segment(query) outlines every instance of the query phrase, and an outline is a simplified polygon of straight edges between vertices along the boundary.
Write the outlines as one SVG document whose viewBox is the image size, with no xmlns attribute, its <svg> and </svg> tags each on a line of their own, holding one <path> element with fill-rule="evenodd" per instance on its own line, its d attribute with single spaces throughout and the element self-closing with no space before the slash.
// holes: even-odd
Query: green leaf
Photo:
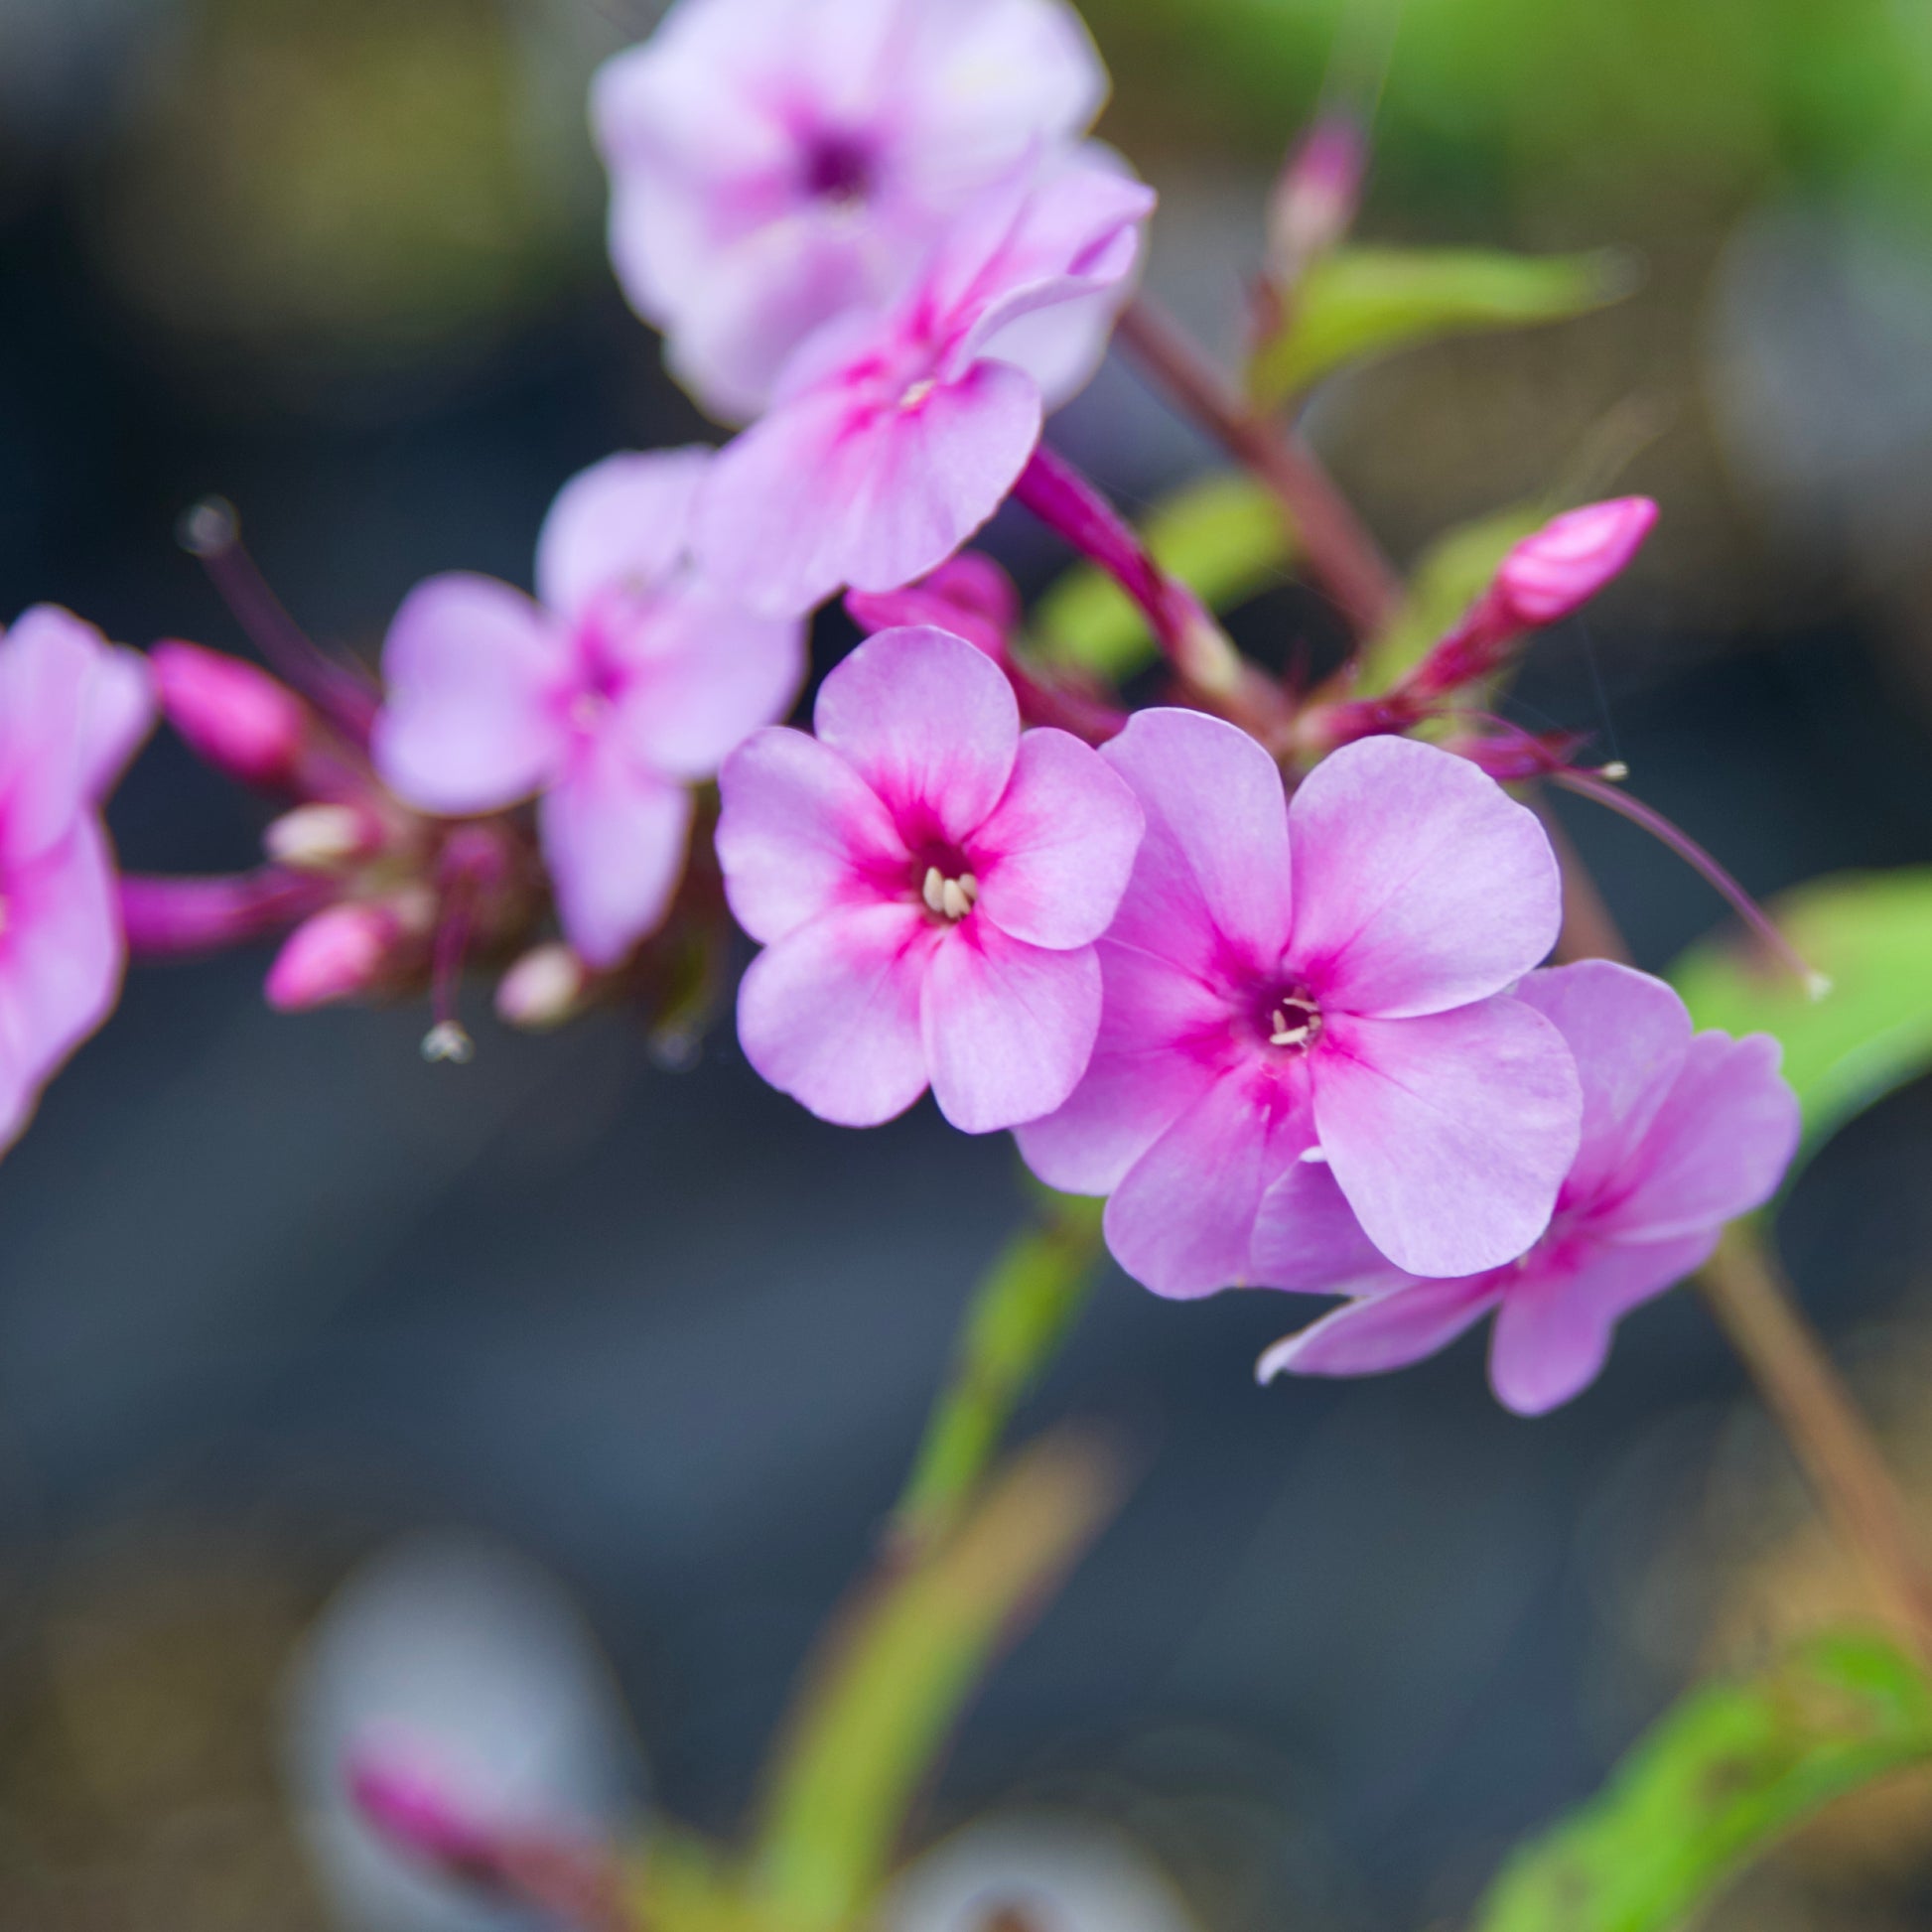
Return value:
<svg viewBox="0 0 1932 1932">
<path fill-rule="evenodd" d="M 1241 474 L 1225 473 L 1200 480 L 1164 498 L 1141 524 L 1143 540 L 1160 566 L 1191 587 L 1211 610 L 1235 605 L 1265 589 L 1291 565 L 1296 551 L 1280 504 L 1264 487 Z M 1157 649 L 1142 613 L 1109 577 L 1094 567 L 1082 564 L 1063 574 L 1035 607 L 1032 649 L 1045 662 L 1082 669 L 1115 684 L 1152 661 Z"/>
<path fill-rule="evenodd" d="M 1475 1915 L 1475 1932 L 1667 1932 L 1685 1925 L 1748 1860 L 1821 1806 L 1887 1773 L 1932 1760 L 1932 1690 L 1918 1667 L 1883 1638 L 1839 1635 L 1813 1642 L 1761 1678 L 1696 1689 L 1667 1714 L 1623 1759 L 1599 1795 L 1511 1858 Z"/>
<path fill-rule="evenodd" d="M 1449 530 L 1426 551 L 1412 572 L 1402 606 L 1387 629 L 1363 651 L 1354 695 L 1376 696 L 1398 683 L 1462 617 L 1488 585 L 1502 559 L 1513 546 L 1547 521 L 1551 512 L 1547 505 L 1516 505 Z"/>
<path fill-rule="evenodd" d="M 1101 1229 L 1102 1201 L 1041 1191 L 1044 1198 L 1041 1220 L 1016 1234 L 1000 1252 L 974 1292 L 956 1346 L 953 1367 L 933 1409 L 913 1469 L 894 1516 L 894 1533 L 908 1549 L 926 1545 L 948 1532 L 974 1493 L 1000 1444 L 1009 1419 L 1082 1309 L 1104 1253 Z"/>
<path fill-rule="evenodd" d="M 1813 1001 L 1786 970 L 1740 937 L 1705 940 L 1681 957 L 1668 973 L 1700 1027 L 1773 1034 L 1784 1045 L 1784 1069 L 1803 1106 L 1807 1146 L 1814 1148 L 1856 1112 L 1932 1066 L 1932 871 L 1921 869 L 1838 875 L 1815 881 L 1781 897 L 1768 909 L 1801 956 L 1833 982 L 1824 998 Z"/>
<path fill-rule="evenodd" d="M 1314 264 L 1299 286 L 1284 330 L 1259 348 L 1248 371 L 1251 400 L 1259 407 L 1275 407 L 1346 363 L 1449 336 L 1575 318 L 1621 298 L 1634 284 L 1627 258 L 1615 251 L 1537 257 L 1474 250 L 1344 247 Z"/>
<path fill-rule="evenodd" d="M 1028 1610 L 1043 1601 L 1116 1506 L 1119 1481 L 1114 1459 L 1092 1441 L 1065 1431 L 1013 1457 L 954 1533 L 907 1566 L 888 1564 L 836 1627 L 832 1651 L 809 1673 L 799 1708 L 788 1723 L 754 1854 L 751 1887 L 764 1914 L 790 1932 L 838 1932 L 861 1921 L 888 1869 L 909 1806 L 996 1649 Z"/>
</svg>

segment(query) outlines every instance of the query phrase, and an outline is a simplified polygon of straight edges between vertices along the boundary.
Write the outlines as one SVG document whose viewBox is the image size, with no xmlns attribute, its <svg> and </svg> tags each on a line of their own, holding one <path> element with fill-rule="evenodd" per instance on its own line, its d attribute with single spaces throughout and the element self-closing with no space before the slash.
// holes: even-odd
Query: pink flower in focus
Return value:
<svg viewBox="0 0 1932 1932">
<path fill-rule="evenodd" d="M 874 308 L 897 296 L 938 237 L 980 193 L 1037 154 L 1078 135 L 1104 100 L 1107 76 L 1077 16 L 1058 0 L 680 0 L 648 41 L 610 60 L 595 81 L 592 118 L 614 182 L 609 240 L 618 275 L 637 312 L 666 331 L 671 367 L 706 407 L 733 421 L 759 414 L 785 359 L 816 327 L 853 308 Z"/>
<path fill-rule="evenodd" d="M 1022 731 L 1012 687 L 985 653 L 944 630 L 909 626 L 867 640 L 826 679 L 815 707 L 815 737 L 780 728 L 759 732 L 725 763 L 717 847 L 733 912 L 764 949 L 741 985 L 738 1028 L 747 1056 L 765 1079 L 831 1122 L 874 1126 L 905 1110 L 929 1084 L 945 1117 L 967 1132 L 990 1132 L 1047 1112 L 1062 1103 L 1084 1071 L 1101 1016 L 1101 977 L 1094 944 L 1116 913 L 1140 837 L 1143 816 L 1131 790 L 1090 748 L 1058 730 Z"/>
<path fill-rule="evenodd" d="M 786 712 L 804 674 L 804 640 L 798 623 L 756 617 L 693 578 L 685 563 L 687 516 L 709 456 L 697 450 L 612 457 L 566 483 L 546 519 L 537 549 L 537 603 L 496 579 L 461 572 L 432 578 L 409 595 L 390 627 L 382 660 L 389 693 L 371 747 L 380 772 L 400 797 L 421 809 L 455 816 L 493 811 L 540 792 L 539 827 L 566 936 L 593 966 L 612 966 L 662 919 L 682 873 L 692 814 L 691 782 L 709 777 L 745 735 Z"/>
<path fill-rule="evenodd" d="M 1134 266 L 1153 192 L 1114 168 L 1082 160 L 989 192 L 959 222 L 895 309 L 836 320 L 805 344 L 784 369 L 770 413 L 722 451 L 707 477 L 694 517 L 694 549 L 706 575 L 734 587 L 755 608 L 779 615 L 806 612 L 845 584 L 864 592 L 896 591 L 937 567 L 992 515 L 1026 466 L 1039 437 L 1044 408 L 1087 378 L 1104 348 L 1113 306 Z"/>
<path fill-rule="evenodd" d="M 1722 1224 L 1762 1204 L 1775 1190 L 1798 1144 L 1798 1100 L 1778 1072 L 1779 1045 L 1767 1035 L 1695 1035 L 1683 1001 L 1664 983 L 1607 961 L 1588 961 L 1532 975 L 1516 994 L 1559 1027 L 1573 1049 L 1585 1092 L 1582 1143 L 1548 1230 L 1529 1252 L 1508 1266 L 1449 1280 L 1424 1280 L 1395 1271 L 1354 1285 L 1360 1296 L 1264 1354 L 1257 1373 L 1365 1374 L 1405 1366 L 1434 1353 L 1494 1310 L 1489 1378 L 1500 1401 L 1519 1414 L 1541 1414 L 1578 1395 L 1601 1370 L 1617 1319 L 1701 1267 L 1715 1249 Z"/>
<path fill-rule="evenodd" d="M 1144 711 L 1101 754 L 1137 790 L 1148 828 L 1119 915 L 1099 947 L 1107 1002 L 1090 1070 L 1063 1109 L 1021 1130 L 1022 1154 L 1049 1186 L 1110 1197 L 1104 1226 L 1120 1264 L 1158 1294 L 1192 1298 L 1235 1284 L 1331 1290 L 1385 1267 L 1375 1250 L 1420 1273 L 1458 1274 L 1510 1260 L 1541 1234 L 1578 1145 L 1580 1097 L 1572 1056 L 1549 1020 L 1506 993 L 1554 944 L 1560 917 L 1557 864 L 1536 818 L 1469 763 L 1414 740 L 1369 739 L 1332 754 L 1288 801 L 1273 759 L 1236 728 L 1192 711 Z"/>
<path fill-rule="evenodd" d="M 0 640 L 0 1148 L 11 1144 L 27 1124 L 44 1083 L 110 1012 L 118 995 L 124 959 L 113 863 L 97 808 L 151 726 L 153 706 L 146 666 L 136 653 L 108 645 L 97 630 L 64 610 L 45 605 L 28 611 Z"/>
</svg>

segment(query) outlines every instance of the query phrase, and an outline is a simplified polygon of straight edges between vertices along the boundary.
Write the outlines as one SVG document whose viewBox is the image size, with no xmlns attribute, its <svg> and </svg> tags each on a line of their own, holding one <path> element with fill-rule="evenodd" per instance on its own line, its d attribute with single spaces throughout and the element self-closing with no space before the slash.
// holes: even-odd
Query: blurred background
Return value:
<svg viewBox="0 0 1932 1932">
<path fill-rule="evenodd" d="M 725 1030 L 692 1069 L 665 1069 L 619 1020 L 532 1040 L 483 1027 L 473 1066 L 424 1066 L 419 1012 L 270 1018 L 247 958 L 142 974 L 0 1169 L 0 1926 L 40 1932 L 441 1932 L 494 1922 L 380 1859 L 330 1807 L 333 1746 L 382 1711 L 448 1733 L 520 1804 L 590 1822 L 656 1804 L 729 1832 L 810 1638 L 875 1544 L 972 1279 L 1022 1211 L 1010 1149 L 949 1134 L 929 1108 L 864 1137 L 819 1126 L 751 1076 Z M 1252 1358 L 1301 1314 L 1266 1294 L 1167 1306 L 1111 1276 L 1027 1419 L 1100 1417 L 1144 1468 L 1123 1516 L 977 1705 L 921 1828 L 943 1850 L 902 1901 L 906 1926 L 959 1925 L 959 1871 L 1027 1870 L 1089 1901 L 1042 1925 L 1378 1931 L 1455 1923 L 1511 1840 L 1581 1795 L 1692 1672 L 1857 1602 L 1728 1354 L 1688 1295 L 1628 1321 L 1600 1385 L 1534 1425 L 1488 1399 L 1476 1340 L 1396 1379 L 1255 1390 Z M 1547 490 L 1607 419 L 1665 516 L 1631 581 L 1537 647 L 1516 715 L 1583 729 L 1760 894 L 1838 869 L 1932 862 L 1932 10 L 1905 0 L 1421 0 L 1392 15 L 1364 235 L 1545 249 L 1620 243 L 1643 264 L 1635 299 L 1583 323 L 1409 353 L 1324 391 L 1311 427 L 1399 558 L 1443 526 Z M 592 67 L 656 17 L 628 0 L 0 0 L 0 617 L 55 599 L 127 640 L 241 641 L 170 531 L 203 492 L 232 497 L 270 579 L 313 630 L 372 654 L 399 596 L 431 570 L 469 566 L 526 582 L 536 522 L 564 478 L 612 450 L 707 436 L 610 279 L 582 99 Z M 1271 170 L 1318 95 L 1338 31 L 1335 0 L 1090 0 L 1117 93 L 1102 128 L 1162 190 L 1150 284 L 1209 342 L 1233 350 Z M 1932 1091 L 1921 1082 L 1862 1118 L 1808 1171 L 1783 1216 L 1785 1258 L 1932 1503 Z M 1720 1923 L 1769 1932 L 1932 1925 L 1932 1789 L 1903 1789 L 1826 1820 L 1729 1901 Z M 115 830 L 130 866 L 210 871 L 248 863 L 259 827 L 230 793 L 162 738 L 116 800 Z M 1111 363 L 1054 434 L 1132 506 L 1209 463 L 1211 452 Z M 1565 816 L 1651 968 L 1718 922 L 1708 890 L 1629 828 L 1570 799 Z M 1239 614 L 1243 638 L 1276 653 L 1319 619 L 1290 586 Z M 994 543 L 1030 587 L 1063 561 L 1018 519 Z M 827 621 L 820 669 L 851 640 Z"/>
</svg>

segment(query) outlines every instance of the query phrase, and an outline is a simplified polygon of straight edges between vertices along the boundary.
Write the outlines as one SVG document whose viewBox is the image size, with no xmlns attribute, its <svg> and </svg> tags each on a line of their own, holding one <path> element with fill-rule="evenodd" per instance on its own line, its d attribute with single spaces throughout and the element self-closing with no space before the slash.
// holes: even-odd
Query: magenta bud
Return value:
<svg viewBox="0 0 1932 1932">
<path fill-rule="evenodd" d="M 249 874 L 200 877 L 166 877 L 126 874 L 119 881 L 120 909 L 129 951 L 137 958 L 149 960 L 184 959 L 215 952 L 263 937 L 315 912 L 328 898 L 329 889 L 321 882 L 270 867 Z"/>
<path fill-rule="evenodd" d="M 426 1766 L 393 1749 L 368 1747 L 357 1752 L 349 1765 L 347 1781 L 350 1799 L 366 1822 L 397 1848 L 439 1864 L 472 1866 L 489 1862 L 490 1841 Z"/>
<path fill-rule="evenodd" d="M 1626 567 L 1656 521 L 1657 505 L 1647 497 L 1633 496 L 1597 502 L 1558 516 L 1515 546 L 1504 559 L 1490 588 L 1498 619 L 1512 630 L 1532 629 L 1558 622 L 1590 599 Z"/>
<path fill-rule="evenodd" d="M 299 1012 L 350 999 L 371 991 L 386 973 L 406 932 L 405 922 L 392 905 L 370 902 L 346 902 L 330 906 L 303 921 L 287 938 L 268 972 L 264 990 L 269 1004 L 281 1012 Z"/>
<path fill-rule="evenodd" d="M 1331 116 L 1317 120 L 1291 154 L 1278 177 L 1267 216 L 1267 265 L 1270 279 L 1280 287 L 1294 283 L 1312 261 L 1338 243 L 1352 226 L 1359 205 L 1367 162 L 1367 148 L 1359 128 L 1346 118 Z"/>
<path fill-rule="evenodd" d="M 1012 580 L 998 563 L 980 552 L 961 552 L 918 581 L 896 591 L 883 593 L 849 592 L 845 600 L 847 612 L 867 634 L 904 625 L 927 624 L 943 628 L 970 641 L 1001 664 L 1008 662 L 1010 640 L 1021 620 L 1021 601 Z"/>
<path fill-rule="evenodd" d="M 272 790 L 290 783 L 304 754 L 310 717 L 301 699 L 269 674 L 237 658 L 185 641 L 167 640 L 153 646 L 149 659 L 162 710 L 181 736 L 205 761 L 249 784 Z"/>
</svg>

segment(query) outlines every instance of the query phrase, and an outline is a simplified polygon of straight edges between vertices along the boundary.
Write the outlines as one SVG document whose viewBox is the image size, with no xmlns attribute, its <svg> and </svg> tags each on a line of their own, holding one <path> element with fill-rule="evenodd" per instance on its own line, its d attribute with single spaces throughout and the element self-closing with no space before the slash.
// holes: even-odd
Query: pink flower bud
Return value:
<svg viewBox="0 0 1932 1932">
<path fill-rule="evenodd" d="M 1359 203 L 1368 154 L 1360 130 L 1349 120 L 1333 117 L 1317 120 L 1291 155 L 1278 178 L 1269 207 L 1267 222 L 1267 261 L 1270 280 L 1280 287 L 1294 283 L 1311 261 L 1334 246 L 1352 226 Z"/>
<path fill-rule="evenodd" d="M 1002 664 L 1008 663 L 1010 639 L 1021 621 L 1021 602 L 1010 577 L 998 563 L 980 552 L 962 551 L 917 582 L 887 593 L 849 592 L 845 601 L 848 614 L 869 634 L 900 626 L 929 624 L 960 635 Z"/>
<path fill-rule="evenodd" d="M 527 1031 L 543 1031 L 563 1024 L 578 1011 L 589 982 L 589 971 L 580 957 L 567 945 L 555 942 L 536 947 L 522 956 L 509 969 L 497 988 L 495 1003 L 497 1015 L 506 1024 Z"/>
<path fill-rule="evenodd" d="M 347 1782 L 352 1802 L 369 1825 L 398 1848 L 439 1864 L 469 1866 L 488 1863 L 491 1850 L 487 1835 L 467 1815 L 438 1778 L 419 1761 L 392 1748 L 370 1746 L 358 1751 L 350 1763 Z"/>
<path fill-rule="evenodd" d="M 1505 557 L 1494 578 L 1491 593 L 1501 620 L 1513 630 L 1537 628 L 1560 621 L 1589 600 L 1627 566 L 1656 520 L 1658 506 L 1647 497 L 1631 496 L 1594 503 L 1559 516 L 1519 543 Z"/>
<path fill-rule="evenodd" d="M 273 789 L 289 784 L 303 754 L 308 730 L 308 712 L 296 695 L 273 677 L 242 660 L 184 641 L 172 640 L 156 644 L 149 657 L 163 712 L 190 747 L 209 764 L 254 786 Z"/>
<path fill-rule="evenodd" d="M 367 993 L 381 980 L 407 930 L 395 906 L 364 901 L 332 905 L 305 920 L 288 937 L 270 969 L 264 988 L 269 1004 L 281 1012 L 298 1012 L 345 1000 Z"/>
</svg>

